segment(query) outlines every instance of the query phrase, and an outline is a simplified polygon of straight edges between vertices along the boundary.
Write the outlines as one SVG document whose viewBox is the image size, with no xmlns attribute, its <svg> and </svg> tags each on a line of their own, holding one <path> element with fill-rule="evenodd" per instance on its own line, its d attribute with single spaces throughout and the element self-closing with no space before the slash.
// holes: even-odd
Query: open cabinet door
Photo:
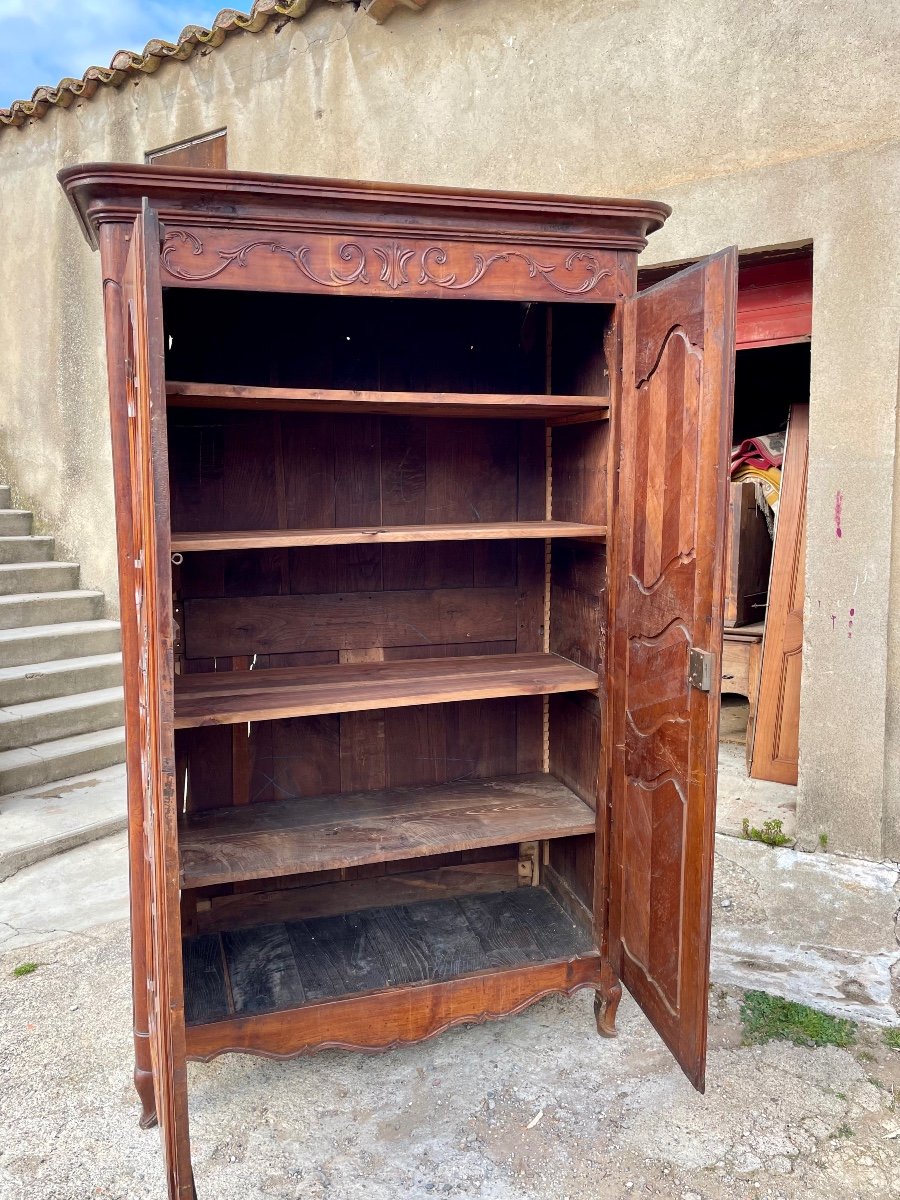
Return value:
<svg viewBox="0 0 900 1200">
<path fill-rule="evenodd" d="M 127 486 L 131 522 L 129 556 L 119 566 L 132 585 L 133 602 L 127 606 L 123 588 L 123 650 L 127 658 L 125 678 L 139 681 L 125 696 L 129 771 L 139 770 L 139 792 L 143 809 L 143 876 L 132 862 L 132 888 L 142 888 L 149 1034 L 155 1103 L 171 1200 L 192 1200 L 194 1193 L 189 1154 L 177 851 L 177 818 L 171 709 L 173 701 L 172 633 L 165 400 L 165 372 L 159 267 L 160 237 L 157 217 L 146 201 L 132 231 L 122 278 L 124 372 L 127 409 L 127 463 L 117 461 L 117 493 Z"/>
<path fill-rule="evenodd" d="M 611 811 L 609 950 L 611 964 L 699 1091 L 704 1088 L 723 607 L 725 529 L 731 440 L 737 257 L 731 248 L 624 302 L 622 395 L 614 434 L 617 456 L 611 560 L 608 734 Z"/>
</svg>

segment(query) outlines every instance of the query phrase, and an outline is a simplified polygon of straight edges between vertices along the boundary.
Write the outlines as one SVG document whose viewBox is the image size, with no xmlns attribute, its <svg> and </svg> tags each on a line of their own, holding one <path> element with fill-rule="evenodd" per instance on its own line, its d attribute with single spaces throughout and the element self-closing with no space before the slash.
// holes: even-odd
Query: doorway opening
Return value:
<svg viewBox="0 0 900 1200">
<path fill-rule="evenodd" d="M 779 820 L 781 836 L 792 837 L 796 803 L 804 583 L 812 293 L 812 257 L 810 253 L 770 263 L 742 263 L 739 286 L 730 498 L 726 561 L 726 595 L 721 686 L 718 828 L 722 831 L 776 836 L 780 829 L 765 823 Z"/>
</svg>

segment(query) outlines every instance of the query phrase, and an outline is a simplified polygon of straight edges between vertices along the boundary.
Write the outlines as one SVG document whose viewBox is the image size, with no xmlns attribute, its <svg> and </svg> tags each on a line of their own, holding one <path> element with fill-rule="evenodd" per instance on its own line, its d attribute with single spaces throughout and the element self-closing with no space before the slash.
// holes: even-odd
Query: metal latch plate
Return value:
<svg viewBox="0 0 900 1200">
<path fill-rule="evenodd" d="M 710 652 L 691 647 L 689 658 L 689 682 L 695 688 L 704 692 L 710 692 L 712 684 L 713 656 Z"/>
</svg>

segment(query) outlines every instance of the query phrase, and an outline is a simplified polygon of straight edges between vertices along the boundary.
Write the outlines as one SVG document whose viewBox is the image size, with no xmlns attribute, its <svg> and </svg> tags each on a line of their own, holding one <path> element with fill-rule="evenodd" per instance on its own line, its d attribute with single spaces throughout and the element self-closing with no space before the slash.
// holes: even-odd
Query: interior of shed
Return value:
<svg viewBox="0 0 900 1200">
<path fill-rule="evenodd" d="M 772 584 L 772 563 L 777 515 L 757 482 L 747 481 L 742 506 L 733 499 L 732 520 L 743 527 L 734 533 L 734 556 L 740 553 L 741 565 L 730 572 L 725 586 L 734 590 L 732 618 L 725 631 L 720 739 L 725 746 L 741 747 L 741 755 L 749 758 L 748 736 L 752 739 L 760 661 L 748 670 L 747 657 L 752 640 L 757 639 L 757 657 L 762 644 Z M 738 446 L 746 440 L 773 434 L 785 435 L 792 407 L 809 401 L 810 373 L 810 343 L 806 341 L 782 345 L 740 349 L 736 352 L 733 445 Z"/>
</svg>

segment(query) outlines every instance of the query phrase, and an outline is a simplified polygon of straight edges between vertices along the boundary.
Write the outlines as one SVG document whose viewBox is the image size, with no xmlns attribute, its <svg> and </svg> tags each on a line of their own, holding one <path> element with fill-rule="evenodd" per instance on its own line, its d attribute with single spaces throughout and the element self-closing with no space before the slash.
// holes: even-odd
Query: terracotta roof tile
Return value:
<svg viewBox="0 0 900 1200">
<path fill-rule="evenodd" d="M 187 61 L 198 47 L 216 48 L 231 34 L 237 32 L 258 33 L 273 19 L 301 19 L 311 7 L 313 0 L 254 0 L 249 15 L 233 9 L 222 9 L 215 18 L 210 29 L 195 25 L 184 27 L 175 44 L 157 39 L 149 40 L 141 53 L 121 49 L 115 53 L 108 67 L 90 66 L 80 78 L 63 78 L 55 87 L 41 86 L 34 91 L 30 100 L 16 100 L 7 108 L 0 108 L 0 129 L 21 125 L 44 116 L 51 106 L 67 108 L 78 98 L 91 98 L 100 86 L 118 87 L 127 79 L 139 73 L 150 74 L 165 60 Z M 381 22 L 399 5 L 417 11 L 425 7 L 430 0 L 362 0 L 362 7 L 376 22 Z M 347 0 L 331 0 L 332 3 L 343 3 Z"/>
</svg>

